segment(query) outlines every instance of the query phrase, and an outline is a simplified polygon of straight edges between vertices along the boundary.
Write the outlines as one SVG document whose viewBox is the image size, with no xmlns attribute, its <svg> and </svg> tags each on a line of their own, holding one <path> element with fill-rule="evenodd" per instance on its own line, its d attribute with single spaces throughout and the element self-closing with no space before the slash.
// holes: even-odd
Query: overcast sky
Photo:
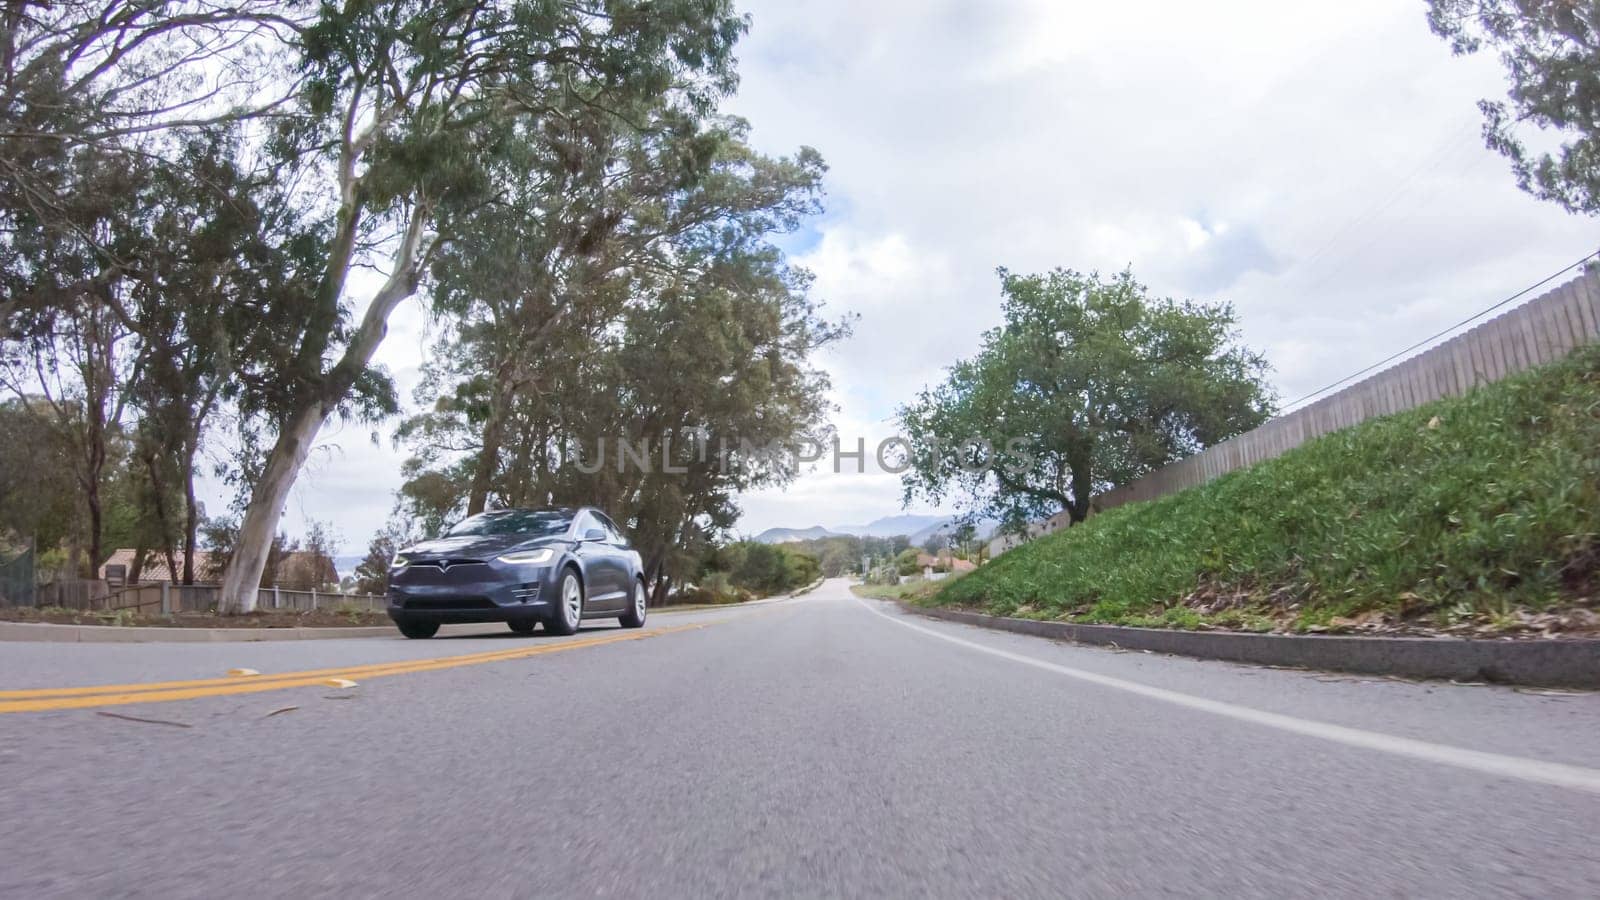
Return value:
<svg viewBox="0 0 1600 900">
<path fill-rule="evenodd" d="M 741 91 L 729 109 L 751 120 L 757 148 L 775 155 L 814 145 L 830 165 L 826 214 L 784 241 L 793 261 L 816 273 L 815 291 L 833 313 L 859 313 L 855 335 L 817 360 L 832 374 L 840 433 L 873 442 L 892 433 L 894 408 L 976 345 L 1000 315 L 995 266 L 1029 273 L 1059 266 L 1108 272 L 1128 266 L 1159 295 L 1234 302 L 1247 343 L 1266 352 L 1281 399 L 1288 400 L 1354 371 L 1542 278 L 1600 245 L 1600 226 L 1519 193 L 1503 160 L 1482 147 L 1475 102 L 1504 94 L 1504 76 L 1492 58 L 1454 58 L 1426 26 L 1422 2 L 1351 0 L 1336 4 L 1245 2 L 1118 4 L 1023 0 L 994 2 L 765 0 L 744 4 L 754 23 L 740 50 Z M 331 522 L 354 555 L 389 515 L 403 457 L 384 427 L 375 446 L 368 430 L 331 427 L 290 500 L 283 527 L 298 534 L 309 518 Z M 899 484 L 894 476 L 819 472 L 788 488 L 745 496 L 741 529 L 859 523 L 899 511 Z M 427 340 L 418 302 L 399 312 L 378 359 L 397 376 L 408 398 Z"/>
</svg>

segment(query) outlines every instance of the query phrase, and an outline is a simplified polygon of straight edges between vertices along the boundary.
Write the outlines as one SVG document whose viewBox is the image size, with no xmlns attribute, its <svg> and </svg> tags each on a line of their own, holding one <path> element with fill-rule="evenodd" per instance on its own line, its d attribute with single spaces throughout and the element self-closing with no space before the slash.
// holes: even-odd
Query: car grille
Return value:
<svg viewBox="0 0 1600 900">
<path fill-rule="evenodd" d="M 457 598 L 409 598 L 404 601 L 404 608 L 408 610 L 441 611 L 479 609 L 493 609 L 497 606 L 486 597 L 461 597 Z"/>
<path fill-rule="evenodd" d="M 433 559 L 414 561 L 391 577 L 391 582 L 403 585 L 459 585 L 480 582 L 489 570 L 481 560 L 471 559 Z"/>
<path fill-rule="evenodd" d="M 438 558 L 440 559 L 416 560 L 411 562 L 408 567 L 429 567 L 445 571 L 458 566 L 467 566 L 484 565 L 484 560 L 461 558 Z"/>
</svg>

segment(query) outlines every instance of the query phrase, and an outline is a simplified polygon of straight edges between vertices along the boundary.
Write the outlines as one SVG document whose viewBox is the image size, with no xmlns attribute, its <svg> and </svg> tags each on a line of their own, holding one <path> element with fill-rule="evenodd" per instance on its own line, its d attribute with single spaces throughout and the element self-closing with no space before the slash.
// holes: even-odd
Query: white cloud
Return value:
<svg viewBox="0 0 1600 900">
<path fill-rule="evenodd" d="M 773 154 L 815 145 L 829 162 L 830 213 L 816 226 L 821 240 L 796 259 L 817 272 L 817 293 L 835 310 L 861 313 L 855 336 L 818 360 L 833 373 L 841 430 L 874 440 L 890 433 L 893 409 L 976 344 L 1000 314 L 994 267 L 1033 272 L 1054 266 L 1115 271 L 1127 266 L 1159 293 L 1235 303 L 1247 341 L 1268 353 L 1285 399 L 1320 386 L 1523 287 L 1594 248 L 1595 226 L 1518 192 L 1504 162 L 1480 145 L 1475 102 L 1504 92 L 1504 78 L 1493 58 L 1456 58 L 1427 29 L 1421 5 L 1372 0 L 1316 5 L 1251 0 L 1117 4 L 1042 0 L 874 2 L 760 0 L 746 5 L 755 23 L 740 51 L 742 88 L 731 108 L 752 120 L 756 144 Z M 343 434 L 344 458 L 304 477 L 296 500 L 311 518 L 333 519 L 350 543 L 362 543 L 387 513 L 400 455 Z M 787 492 L 747 496 L 743 529 L 862 521 L 895 511 L 900 489 L 892 477 L 820 474 L 805 476 Z M 422 358 L 421 317 L 411 308 L 380 355 L 398 373 Z"/>
</svg>

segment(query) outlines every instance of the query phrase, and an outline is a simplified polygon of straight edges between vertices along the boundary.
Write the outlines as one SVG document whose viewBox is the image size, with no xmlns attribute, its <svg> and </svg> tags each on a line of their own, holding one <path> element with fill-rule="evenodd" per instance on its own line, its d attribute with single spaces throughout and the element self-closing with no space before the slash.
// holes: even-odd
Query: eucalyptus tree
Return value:
<svg viewBox="0 0 1600 900">
<path fill-rule="evenodd" d="M 436 308 L 452 309 L 451 324 L 420 395 L 432 408 L 404 423 L 400 436 L 417 450 L 401 500 L 421 511 L 442 500 L 472 514 L 488 504 L 599 503 L 626 521 L 660 590 L 685 553 L 733 525 L 736 491 L 787 477 L 789 469 L 757 462 L 724 466 L 706 445 L 787 442 L 818 430 L 824 411 L 825 378 L 806 361 L 812 351 L 839 336 L 840 326 L 821 320 L 805 274 L 789 268 L 768 240 L 818 210 L 822 161 L 812 149 L 778 160 L 756 154 L 744 143 L 745 123 L 726 118 L 698 131 L 684 126 L 621 134 L 602 181 L 585 189 L 564 176 L 528 167 L 530 189 L 556 178 L 567 186 L 553 202 L 483 210 L 476 232 L 504 250 L 491 254 L 446 252 L 436 269 Z M 621 452 L 634 461 L 619 468 Z"/>
<path fill-rule="evenodd" d="M 1487 145 L 1507 158 L 1522 189 L 1576 213 L 1600 214 L 1600 5 L 1590 0 L 1428 0 L 1428 20 L 1434 32 L 1449 41 L 1455 54 L 1472 54 L 1488 48 L 1497 52 L 1510 80 L 1507 101 L 1483 100 L 1479 105 L 1485 119 L 1483 131 Z M 1530 151 L 1525 138 L 1529 126 L 1561 136 L 1556 152 Z M 1557 143 L 1543 137 L 1536 144 Z"/>
<path fill-rule="evenodd" d="M 1271 413 L 1272 396 L 1264 381 L 1267 368 L 1263 356 L 1238 343 L 1231 306 L 1155 298 L 1126 271 L 1108 279 L 1058 268 L 1042 275 L 1017 275 L 1000 268 L 1003 324 L 985 333 L 978 355 L 952 365 L 944 382 L 922 392 L 898 414 L 909 447 L 902 477 L 906 501 L 922 496 L 937 503 L 954 494 L 964 496 L 978 516 L 998 519 L 1011 528 L 1065 510 L 1074 524 L 1088 516 L 1093 495 L 1261 424 Z"/>
<path fill-rule="evenodd" d="M 272 413 L 273 439 L 265 454 L 241 522 L 239 544 L 224 575 L 222 603 L 230 610 L 250 608 L 274 530 L 292 485 L 323 425 L 371 375 L 370 364 L 394 309 L 416 291 L 440 245 L 472 236 L 456 228 L 471 210 L 495 200 L 494 163 L 518 152 L 520 126 L 532 123 L 577 134 L 616 118 L 641 122 L 662 106 L 691 113 L 708 108 L 734 85 L 732 46 L 746 25 L 723 0 L 657 0 L 653 2 L 391 2 L 319 6 L 316 20 L 299 31 L 295 44 L 305 76 L 294 116 L 279 130 L 275 148 L 287 161 L 326 167 L 325 194 L 332 225 L 321 248 L 321 272 L 302 312 L 305 325 L 290 361 L 291 386 Z M 346 283 L 352 267 L 378 254 L 387 250 L 387 273 L 358 317 L 351 310 Z"/>
</svg>

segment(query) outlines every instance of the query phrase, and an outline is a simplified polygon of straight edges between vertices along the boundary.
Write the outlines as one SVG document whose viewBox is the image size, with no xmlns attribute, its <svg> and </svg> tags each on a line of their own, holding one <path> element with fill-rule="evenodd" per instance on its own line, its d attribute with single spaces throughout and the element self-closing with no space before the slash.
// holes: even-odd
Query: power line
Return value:
<svg viewBox="0 0 1600 900">
<path fill-rule="evenodd" d="M 1385 358 L 1313 392 L 1304 395 L 1285 405 L 1281 410 L 1286 412 L 1306 401 L 1381 367 L 1462 327 L 1514 301 L 1539 288 L 1576 267 L 1600 256 L 1599 249 L 1555 272 L 1538 282 L 1504 299 Z"/>
</svg>

